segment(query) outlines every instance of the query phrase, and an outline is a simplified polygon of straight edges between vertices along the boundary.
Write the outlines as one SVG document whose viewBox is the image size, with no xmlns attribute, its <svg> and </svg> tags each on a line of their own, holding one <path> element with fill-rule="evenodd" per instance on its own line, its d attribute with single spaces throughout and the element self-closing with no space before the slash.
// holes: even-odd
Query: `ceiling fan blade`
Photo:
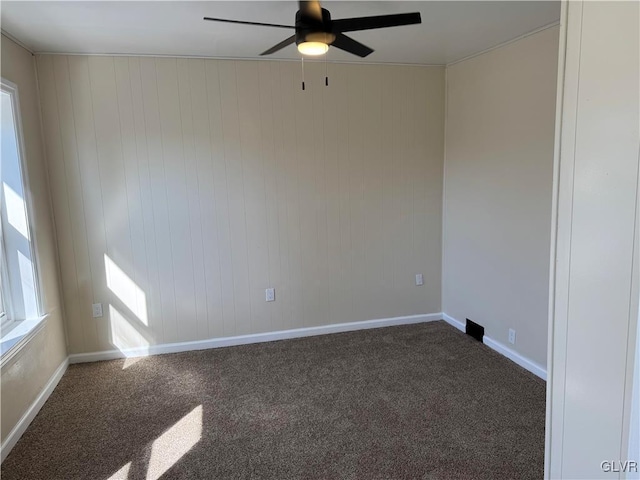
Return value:
<svg viewBox="0 0 640 480">
<path fill-rule="evenodd" d="M 208 21 L 213 21 L 229 23 L 248 25 L 263 26 L 282 28 L 293 29 L 296 27 L 294 26 L 278 24 L 265 23 L 246 21 L 217 18 L 207 17 L 202 18 Z"/>
<path fill-rule="evenodd" d="M 366 30 L 408 25 L 421 23 L 421 16 L 419 12 L 414 13 L 398 14 L 376 16 L 364 17 L 350 18 L 333 20 L 332 24 L 334 32 L 344 32 Z"/>
<path fill-rule="evenodd" d="M 293 35 L 292 36 L 275 45 L 269 49 L 260 54 L 262 56 L 272 54 L 291 44 L 295 43 L 296 37 L 297 36 Z"/>
<path fill-rule="evenodd" d="M 359 42 L 339 32 L 331 45 L 335 47 L 361 57 L 365 57 L 372 53 L 374 50 Z"/>
<path fill-rule="evenodd" d="M 322 12 L 320 3 L 318 0 L 304 1 L 300 0 L 299 3 L 299 8 L 303 16 L 322 22 Z"/>
</svg>

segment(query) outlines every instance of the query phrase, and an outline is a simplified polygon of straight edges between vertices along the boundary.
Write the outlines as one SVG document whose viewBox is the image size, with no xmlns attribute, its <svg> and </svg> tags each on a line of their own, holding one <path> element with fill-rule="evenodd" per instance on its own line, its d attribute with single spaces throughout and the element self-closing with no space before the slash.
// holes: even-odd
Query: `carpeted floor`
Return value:
<svg viewBox="0 0 640 480">
<path fill-rule="evenodd" d="M 436 322 L 194 352 L 70 366 L 61 382 L 1 467 L 1 480 L 60 479 L 246 479 L 526 479 L 543 477 L 545 382 L 443 322 Z"/>
</svg>

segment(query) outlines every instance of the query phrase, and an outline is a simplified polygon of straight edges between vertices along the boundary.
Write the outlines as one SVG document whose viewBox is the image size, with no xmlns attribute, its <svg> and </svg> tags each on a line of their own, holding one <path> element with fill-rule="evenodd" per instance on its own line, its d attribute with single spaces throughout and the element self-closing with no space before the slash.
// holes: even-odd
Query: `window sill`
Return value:
<svg viewBox="0 0 640 480">
<path fill-rule="evenodd" d="M 1 357 L 0 364 L 0 369 L 12 358 L 43 328 L 46 323 L 47 314 L 40 317 L 21 321 L 0 339 L 0 353 Z"/>
</svg>

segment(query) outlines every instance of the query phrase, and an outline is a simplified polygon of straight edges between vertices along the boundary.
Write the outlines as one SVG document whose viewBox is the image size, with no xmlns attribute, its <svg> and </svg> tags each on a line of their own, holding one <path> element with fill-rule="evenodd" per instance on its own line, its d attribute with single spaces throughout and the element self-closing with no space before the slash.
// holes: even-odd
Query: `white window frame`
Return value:
<svg viewBox="0 0 640 480">
<path fill-rule="evenodd" d="M 26 212 L 26 220 L 29 237 L 29 246 L 34 277 L 35 289 L 35 301 L 37 312 L 36 318 L 14 319 L 11 308 L 11 295 L 6 293 L 6 286 L 10 284 L 11 280 L 5 261 L 0 273 L 3 277 L 2 282 L 5 288 L 3 295 L 5 318 L 1 320 L 2 330 L 0 341 L 4 342 L 6 335 L 20 331 L 19 340 L 2 353 L 0 361 L 0 366 L 4 366 L 34 335 L 44 327 L 47 316 L 43 306 L 42 295 L 43 291 L 40 274 L 40 265 L 38 253 L 35 247 L 36 241 L 34 234 L 33 206 L 28 181 L 29 176 L 23 132 L 18 86 L 5 78 L 0 77 L 0 90 L 10 96 L 13 120 L 15 131 L 20 173 Z M 0 245 L 4 259 L 5 253 L 4 236 L 0 236 Z M 1 219 L 0 224 L 0 235 L 2 230 L 2 223 L 7 219 Z"/>
<path fill-rule="evenodd" d="M 2 223 L 0 220 L 0 306 L 1 304 L 0 313 L 0 327 L 2 331 L 5 331 L 13 321 L 11 306 L 11 296 L 4 294 L 5 289 L 10 288 L 9 278 L 6 263 L 6 255 L 5 251 L 4 238 L 2 234 Z"/>
</svg>

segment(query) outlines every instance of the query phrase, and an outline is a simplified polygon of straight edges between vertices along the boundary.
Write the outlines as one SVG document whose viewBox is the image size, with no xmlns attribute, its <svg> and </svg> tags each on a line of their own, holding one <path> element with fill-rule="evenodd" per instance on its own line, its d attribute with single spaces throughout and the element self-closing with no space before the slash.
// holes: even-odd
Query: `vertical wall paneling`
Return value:
<svg viewBox="0 0 640 480">
<path fill-rule="evenodd" d="M 189 172 L 191 180 L 192 198 L 193 211 L 191 223 L 197 234 L 192 238 L 194 257 L 194 279 L 198 302 L 197 308 L 198 322 L 198 338 L 205 338 L 213 335 L 210 321 L 215 318 L 221 318 L 221 309 L 219 272 L 219 246 L 215 214 L 216 202 L 212 191 L 208 187 L 213 179 L 212 148 L 208 102 L 206 67 L 205 60 L 194 62 L 186 62 L 183 68 L 187 71 L 189 96 L 184 100 L 190 104 L 193 148 L 193 163 Z"/>
<path fill-rule="evenodd" d="M 393 108 L 395 104 L 394 69 L 381 69 L 381 94 L 380 103 L 382 112 L 380 136 L 381 142 L 380 149 L 382 160 L 382 207 L 380 211 L 381 221 L 383 250 L 381 259 L 383 264 L 380 273 L 382 287 L 394 286 L 394 246 L 393 201 L 394 164 L 393 160 L 395 151 L 393 143 L 394 139 L 394 121 Z M 389 305 L 381 305 L 381 313 L 389 315 Z"/>
<path fill-rule="evenodd" d="M 70 225 L 71 244 L 73 245 L 77 293 L 79 301 L 75 307 L 80 313 L 85 314 L 89 311 L 92 300 L 91 273 L 86 235 L 87 227 L 85 220 L 84 205 L 82 194 L 82 179 L 79 166 L 72 96 L 69 84 L 69 74 L 67 57 L 60 56 L 52 58 L 53 70 L 53 86 L 55 86 L 57 99 L 62 159 L 64 165 L 62 170 L 65 175 L 67 194 L 66 200 L 69 209 Z M 83 328 L 88 331 L 93 330 L 91 325 L 87 325 Z"/>
<path fill-rule="evenodd" d="M 192 252 L 190 222 L 189 201 L 186 174 L 182 111 L 185 107 L 180 101 L 180 89 L 178 83 L 178 73 L 177 58 L 157 58 L 156 62 L 158 99 L 164 162 L 165 188 L 169 226 L 169 240 L 172 262 L 171 266 L 172 278 L 167 278 L 165 282 L 172 284 L 174 289 L 176 317 L 175 321 L 167 330 L 168 334 L 179 341 L 193 339 L 194 323 L 196 319 Z"/>
<path fill-rule="evenodd" d="M 113 307 L 119 309 L 138 330 L 146 330 L 156 319 L 149 315 L 147 307 L 147 294 L 150 290 L 148 262 L 146 253 L 141 180 L 139 160 L 145 160 L 144 149 L 139 158 L 136 131 L 136 121 L 134 110 L 138 107 L 134 103 L 134 91 L 132 77 L 139 81 L 139 69 L 131 70 L 129 58 L 114 58 L 114 68 L 121 140 L 126 203 L 129 218 L 120 220 L 129 224 L 122 227 L 128 227 L 129 238 L 124 239 L 126 247 L 119 255 L 126 255 L 126 259 L 120 261 L 119 269 L 128 264 L 128 275 L 131 281 L 124 292 L 120 286 L 114 287 L 123 298 L 117 299 L 118 305 Z M 149 336 L 148 331 L 144 331 L 143 336 Z M 107 261 L 107 265 L 111 268 L 112 264 Z M 139 100 L 139 89 L 136 93 Z M 117 262 L 114 257 L 113 262 Z"/>
<path fill-rule="evenodd" d="M 207 272 L 211 281 L 208 288 L 209 322 L 209 331 L 212 336 L 223 336 L 232 334 L 234 330 L 235 312 L 233 267 L 229 217 L 228 212 L 229 198 L 227 180 L 227 173 L 223 131 L 218 62 L 211 60 L 205 60 L 206 111 L 209 133 L 208 137 L 210 156 L 209 160 L 204 160 L 209 166 L 209 176 L 204 178 L 202 185 L 207 192 L 204 201 L 209 203 L 209 222 L 205 224 L 208 230 L 210 242 L 215 234 L 215 243 L 204 250 L 209 260 L 208 265 L 219 265 L 218 271 Z"/>
<path fill-rule="evenodd" d="M 396 316 L 438 312 L 440 308 L 441 189 L 444 68 L 408 67 L 329 64 L 330 85 L 324 86 L 325 66 L 321 61 L 306 63 L 306 91 L 302 91 L 299 63 L 170 58 L 55 56 L 37 57 L 46 144 L 58 238 L 71 353 L 128 348 Z M 91 303 L 104 303 L 104 318 L 91 319 Z M 426 287 L 414 287 L 414 273 L 424 273 Z M 276 288 L 276 302 L 265 302 L 265 288 Z"/>
<path fill-rule="evenodd" d="M 268 249 L 266 198 L 265 190 L 264 167 L 266 153 L 262 141 L 262 125 L 260 113 L 260 89 L 259 66 L 256 62 L 236 62 L 237 88 L 237 103 L 240 132 L 240 151 L 242 162 L 244 185 L 244 226 L 246 238 L 246 262 L 247 266 L 249 315 L 248 324 L 249 331 L 254 332 L 263 331 L 269 322 L 267 308 L 261 308 L 265 301 L 264 290 L 269 281 L 268 275 L 269 255 Z"/>
<path fill-rule="evenodd" d="M 199 190 L 198 186 L 199 166 L 196 161 L 191 82 L 191 75 L 189 62 L 185 59 L 178 59 L 177 63 L 179 102 L 183 149 L 186 195 L 186 209 L 185 216 L 188 221 L 188 239 L 191 258 L 186 260 L 191 262 L 186 265 L 192 267 L 185 274 L 188 281 L 185 285 L 187 291 L 184 296 L 188 303 L 179 309 L 184 315 L 185 332 L 186 339 L 191 340 L 201 338 L 209 332 L 204 328 L 208 323 L 206 308 L 206 287 L 203 261 L 202 220 L 200 211 Z"/>
<path fill-rule="evenodd" d="M 266 238 L 267 272 L 266 285 L 283 285 L 281 268 L 279 238 L 279 220 L 277 175 L 278 171 L 277 159 L 282 155 L 282 125 L 275 122 L 276 116 L 273 109 L 279 107 L 274 99 L 273 91 L 274 83 L 274 74 L 278 73 L 271 62 L 263 62 L 258 65 L 259 100 L 263 166 L 265 219 L 266 223 Z M 274 302 L 267 307 L 265 320 L 262 328 L 266 330 L 278 330 L 283 328 L 278 320 L 282 317 L 282 302 Z M 257 287 L 257 298 L 262 300 L 260 287 Z"/>
<path fill-rule="evenodd" d="M 137 171 L 139 202 L 139 217 L 132 212 L 132 222 L 137 223 L 132 228 L 134 255 L 139 265 L 146 265 L 146 270 L 135 278 L 144 292 L 148 319 L 148 326 L 157 342 L 163 339 L 160 298 L 160 285 L 157 246 L 155 235 L 155 223 L 150 166 L 150 155 L 154 152 L 153 145 L 147 137 L 147 123 L 145 109 L 143 74 L 142 66 L 140 60 L 136 58 L 128 58 L 129 84 L 131 96 L 131 104 L 133 119 L 133 127 L 132 131 L 135 139 L 135 157 L 137 165 Z M 135 171 L 129 166 L 130 177 L 136 178 Z M 135 190 L 135 180 L 131 179 L 133 183 Z M 135 202 L 135 197 L 129 199 Z M 123 92 L 127 87 L 123 85 Z"/>
<path fill-rule="evenodd" d="M 58 110 L 56 86 L 53 65 L 53 59 L 49 57 L 39 57 L 38 62 L 39 79 L 41 83 L 42 105 L 42 112 L 44 128 L 44 138 L 46 146 L 49 172 L 54 209 L 57 213 L 55 227 L 58 240 L 60 261 L 67 266 L 61 271 L 61 279 L 63 290 L 63 300 L 68 307 L 68 334 L 69 348 L 81 348 L 86 345 L 96 348 L 85 332 L 85 328 L 80 321 L 79 302 L 75 301 L 78 291 L 78 286 L 69 206 L 66 194 L 66 179 Z"/>
</svg>

